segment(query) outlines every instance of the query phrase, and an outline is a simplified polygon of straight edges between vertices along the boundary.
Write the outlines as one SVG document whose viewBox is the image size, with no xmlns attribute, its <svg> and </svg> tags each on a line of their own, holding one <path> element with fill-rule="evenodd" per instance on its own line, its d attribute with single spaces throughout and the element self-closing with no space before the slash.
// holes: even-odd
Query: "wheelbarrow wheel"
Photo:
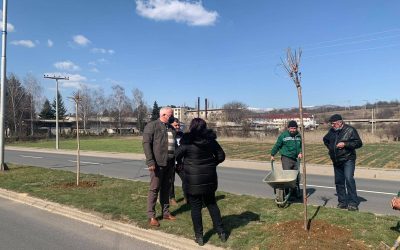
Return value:
<svg viewBox="0 0 400 250">
<path fill-rule="evenodd" d="M 276 196 L 277 206 L 280 207 L 280 208 L 285 206 L 284 202 L 285 198 L 285 189 L 276 189 Z"/>
</svg>

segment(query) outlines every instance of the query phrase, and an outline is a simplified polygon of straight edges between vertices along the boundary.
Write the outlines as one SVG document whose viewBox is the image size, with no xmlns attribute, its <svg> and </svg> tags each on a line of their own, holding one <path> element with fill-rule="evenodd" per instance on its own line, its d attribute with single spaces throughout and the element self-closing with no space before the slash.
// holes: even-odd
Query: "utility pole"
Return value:
<svg viewBox="0 0 400 250">
<path fill-rule="evenodd" d="M 361 100 L 365 102 L 365 104 L 364 109 L 367 110 L 367 108 L 368 100 Z"/>
<path fill-rule="evenodd" d="M 69 77 L 64 77 L 58 76 L 52 75 L 54 76 L 44 75 L 44 78 L 53 79 L 57 80 L 56 81 L 56 150 L 60 149 L 59 148 L 59 124 L 58 107 L 58 87 L 59 85 L 58 80 L 69 80 Z"/>
<path fill-rule="evenodd" d="M 201 117 L 200 116 L 200 97 L 198 97 L 197 104 L 197 118 Z"/>
<path fill-rule="evenodd" d="M 1 163 L 0 170 L 3 171 L 8 170 L 7 166 L 4 162 L 4 140 L 5 132 L 4 128 L 5 106 L 5 100 L 6 94 L 5 96 L 6 86 L 5 88 L 6 80 L 6 49 L 7 27 L 7 0 L 3 0 L 3 19 L 2 42 L 2 48 L 1 71 L 1 85 L 0 89 L 1 93 L 0 102 L 0 146 L 0 165 Z"/>
<path fill-rule="evenodd" d="M 375 120 L 374 113 L 374 109 L 373 107 L 371 112 L 372 112 L 371 127 L 371 131 L 373 135 L 374 133 L 374 126 Z"/>
</svg>

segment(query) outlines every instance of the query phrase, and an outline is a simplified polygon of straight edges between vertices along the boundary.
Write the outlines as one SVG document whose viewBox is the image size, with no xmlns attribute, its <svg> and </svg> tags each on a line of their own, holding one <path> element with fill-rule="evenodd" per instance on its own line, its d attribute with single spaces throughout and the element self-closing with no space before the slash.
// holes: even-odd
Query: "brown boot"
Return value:
<svg viewBox="0 0 400 250">
<path fill-rule="evenodd" d="M 166 215 L 165 216 L 164 214 L 163 219 L 168 220 L 174 220 L 172 221 L 176 220 L 176 217 L 170 214 Z"/>
<path fill-rule="evenodd" d="M 150 218 L 149 221 L 149 225 L 155 227 L 159 227 L 160 225 L 160 224 L 156 218 Z"/>
</svg>

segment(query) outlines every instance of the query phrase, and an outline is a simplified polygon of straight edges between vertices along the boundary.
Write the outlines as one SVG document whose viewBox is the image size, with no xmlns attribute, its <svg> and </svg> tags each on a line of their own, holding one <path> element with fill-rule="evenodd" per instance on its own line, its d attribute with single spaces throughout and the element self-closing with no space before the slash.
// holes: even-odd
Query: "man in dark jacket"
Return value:
<svg viewBox="0 0 400 250">
<path fill-rule="evenodd" d="M 356 129 L 344 123 L 341 115 L 335 114 L 328 119 L 332 126 L 328 133 L 324 136 L 323 141 L 326 147 L 328 148 L 330 157 L 333 163 L 335 179 L 336 190 L 338 198 L 338 203 L 337 207 L 341 209 L 347 209 L 350 211 L 358 211 L 358 204 L 359 204 L 354 176 L 356 157 L 356 149 L 362 147 L 362 142 Z"/>
<path fill-rule="evenodd" d="M 175 197 L 175 189 L 174 185 L 175 179 L 175 172 L 180 177 L 182 184 L 182 189 L 184 196 L 185 203 L 187 202 L 186 197 L 185 191 L 184 172 L 181 166 L 177 165 L 175 165 L 173 174 L 172 175 L 172 179 L 170 195 L 170 205 L 174 206 L 178 205 L 178 204 Z M 174 117 L 174 122 L 171 124 L 174 128 L 176 132 L 176 143 L 178 147 L 180 145 L 180 141 L 183 135 L 183 133 L 180 128 L 180 123 L 179 119 L 175 118 Z"/>
<path fill-rule="evenodd" d="M 160 225 L 156 217 L 156 213 L 155 209 L 158 193 L 160 193 L 160 202 L 162 210 L 163 219 L 170 220 L 175 220 L 176 218 L 170 214 L 169 207 L 169 197 L 172 175 L 174 170 L 175 160 L 175 141 L 176 131 L 170 124 L 174 121 L 173 110 L 169 107 L 165 107 L 160 109 L 160 118 L 147 124 L 143 133 L 143 147 L 146 158 L 146 163 L 150 172 L 150 186 L 148 194 L 147 207 L 147 213 L 149 220 L 149 225 L 158 227 Z"/>
</svg>

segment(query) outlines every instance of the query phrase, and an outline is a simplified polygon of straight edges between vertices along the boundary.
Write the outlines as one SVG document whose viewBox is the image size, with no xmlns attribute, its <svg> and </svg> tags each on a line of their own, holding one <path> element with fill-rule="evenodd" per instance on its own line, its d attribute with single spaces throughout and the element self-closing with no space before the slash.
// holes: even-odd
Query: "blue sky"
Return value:
<svg viewBox="0 0 400 250">
<path fill-rule="evenodd" d="M 195 105 L 197 97 L 208 98 L 212 106 L 217 107 L 234 100 L 241 101 L 251 107 L 266 108 L 297 107 L 297 93 L 293 83 L 286 75 L 280 63 L 288 47 L 304 49 L 301 63 L 303 94 L 303 102 L 305 106 L 329 104 L 344 105 L 361 105 L 367 102 L 399 100 L 400 80 L 398 65 L 400 54 L 400 1 L 326 1 L 206 0 L 200 1 L 156 0 L 101 0 L 93 1 L 71 0 L 20 0 L 8 2 L 8 21 L 11 25 L 7 36 L 7 72 L 15 72 L 22 80 L 28 72 L 33 74 L 41 81 L 45 94 L 51 101 L 55 95 L 55 81 L 43 79 L 43 73 L 70 75 L 70 81 L 63 82 L 60 89 L 64 98 L 71 95 L 82 83 L 92 88 L 102 88 L 106 94 L 110 94 L 113 83 L 124 87 L 128 96 L 132 98 L 131 89 L 138 88 L 143 91 L 146 102 L 151 106 L 155 100 L 161 105 Z"/>
</svg>

